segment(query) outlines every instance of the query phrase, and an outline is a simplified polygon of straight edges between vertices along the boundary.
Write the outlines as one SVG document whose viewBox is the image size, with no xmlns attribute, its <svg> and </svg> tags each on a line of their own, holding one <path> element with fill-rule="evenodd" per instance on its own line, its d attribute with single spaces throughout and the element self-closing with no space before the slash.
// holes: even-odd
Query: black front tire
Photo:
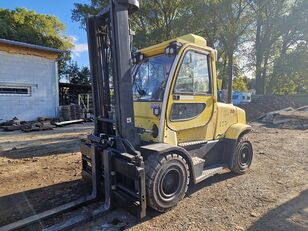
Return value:
<svg viewBox="0 0 308 231">
<path fill-rule="evenodd" d="M 231 167 L 231 171 L 238 174 L 242 174 L 246 173 L 249 169 L 252 163 L 253 157 L 253 150 L 251 142 L 250 142 L 246 136 L 242 136 L 238 139 L 235 150 L 233 154 Z"/>
<path fill-rule="evenodd" d="M 162 155 L 152 155 L 147 158 L 145 162 L 146 180 L 147 202 L 149 206 L 156 210 L 160 212 L 164 212 L 175 206 L 179 201 L 183 199 L 187 191 L 189 183 L 190 177 L 189 167 L 185 159 L 181 156 L 177 154 L 166 154 Z"/>
</svg>

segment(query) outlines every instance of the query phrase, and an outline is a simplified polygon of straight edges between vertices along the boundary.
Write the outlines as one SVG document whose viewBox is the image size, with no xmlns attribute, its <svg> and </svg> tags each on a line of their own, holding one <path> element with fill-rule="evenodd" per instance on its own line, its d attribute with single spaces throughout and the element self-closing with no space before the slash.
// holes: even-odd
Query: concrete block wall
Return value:
<svg viewBox="0 0 308 231">
<path fill-rule="evenodd" d="M 58 94 L 58 86 L 56 61 L 45 58 L 35 56 L 14 54 L 0 51 L 0 85 L 10 84 L 18 86 L 31 86 L 31 92 L 29 96 L 23 95 L 4 95 L 0 94 L 0 120 L 7 120 L 13 118 L 15 116 L 21 120 L 35 120 L 38 116 L 57 117 L 59 103 Z"/>
</svg>

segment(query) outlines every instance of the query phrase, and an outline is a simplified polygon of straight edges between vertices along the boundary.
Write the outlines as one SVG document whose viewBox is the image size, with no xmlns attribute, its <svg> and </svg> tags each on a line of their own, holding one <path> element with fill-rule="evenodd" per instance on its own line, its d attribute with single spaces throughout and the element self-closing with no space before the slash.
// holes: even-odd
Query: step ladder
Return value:
<svg viewBox="0 0 308 231">
<path fill-rule="evenodd" d="M 205 162 L 205 160 L 198 157 L 193 157 L 192 159 L 195 176 L 194 182 L 197 183 L 198 183 L 216 174 L 223 172 L 223 170 L 227 168 L 228 166 L 225 164 L 217 164 L 205 167 L 204 168 Z"/>
</svg>

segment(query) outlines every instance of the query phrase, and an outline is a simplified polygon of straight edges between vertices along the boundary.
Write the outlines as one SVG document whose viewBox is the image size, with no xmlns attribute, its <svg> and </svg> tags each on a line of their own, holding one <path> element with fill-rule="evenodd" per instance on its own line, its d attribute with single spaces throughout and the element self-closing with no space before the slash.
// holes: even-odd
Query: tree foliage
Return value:
<svg viewBox="0 0 308 231">
<path fill-rule="evenodd" d="M 80 23 L 80 25 L 82 28 L 86 28 L 86 17 L 89 15 L 95 15 L 99 13 L 99 11 L 103 9 L 109 2 L 108 0 L 103 1 L 101 0 L 90 0 L 89 3 L 90 4 L 79 3 L 75 3 L 74 6 L 75 7 L 72 11 L 72 20 Z"/>
<path fill-rule="evenodd" d="M 307 43 L 308 27 L 307 29 L 308 15 L 308 2 L 304 0 L 276 0 L 272 1 L 262 0 L 251 1 L 252 15 L 254 18 L 254 29 L 255 37 L 253 54 L 254 56 L 253 63 L 255 67 L 256 75 L 256 86 L 257 94 L 270 94 L 275 93 L 273 85 L 281 86 L 274 70 L 274 64 L 281 61 L 283 56 L 295 49 L 297 45 L 303 42 Z"/>
<path fill-rule="evenodd" d="M 194 0 L 189 1 L 179 0 L 140 0 L 140 10 L 135 14 L 131 16 L 131 28 L 136 31 L 135 44 L 139 48 L 154 44 L 174 37 L 189 33 L 194 33 L 206 37 L 208 45 L 218 49 L 218 71 L 219 77 L 222 81 L 222 87 L 225 88 L 229 85 L 227 80 L 232 78 L 240 68 L 241 75 L 256 79 L 247 81 L 248 85 L 255 87 L 258 94 L 293 94 L 301 92 L 307 89 L 307 73 L 303 59 L 307 60 L 305 49 L 307 50 L 308 10 L 308 4 L 307 0 Z M 89 4 L 75 4 L 72 19 L 84 25 L 85 17 L 88 13 L 95 14 L 106 5 L 108 1 L 91 0 Z M 255 76 L 248 75 L 246 71 L 248 66 Z M 239 78 L 234 78 L 234 84 L 238 84 Z M 244 64 L 239 60 L 245 60 Z"/>
<path fill-rule="evenodd" d="M 296 49 L 286 53 L 282 55 L 276 59 L 274 64 L 273 71 L 270 81 L 269 88 L 270 91 L 276 94 L 285 95 L 292 95 L 298 93 L 307 93 L 308 91 L 308 46 L 305 44 L 299 44 Z"/>
<path fill-rule="evenodd" d="M 190 12 L 191 12 L 192 2 L 187 1 L 183 0 L 156 0 L 152 1 L 144 0 L 140 0 L 140 10 L 136 14 L 132 15 L 131 21 L 132 29 L 136 31 L 136 35 L 135 39 L 137 47 L 141 48 L 146 46 L 155 44 L 163 41 L 168 40 L 180 34 L 183 34 L 183 28 L 180 26 L 184 24 L 180 21 L 189 16 Z"/>
<path fill-rule="evenodd" d="M 242 77 L 236 77 L 233 81 L 233 90 L 236 91 L 244 92 L 248 91 L 248 88 L 247 79 L 246 79 Z"/>
<path fill-rule="evenodd" d="M 16 8 L 15 10 L 1 9 L 0 7 L 0 37 L 2 38 L 28 43 L 50 47 L 59 49 L 64 50 L 71 49 L 73 46 L 72 40 L 67 36 L 65 36 L 65 27 L 63 23 L 56 17 L 37 13 L 23 8 Z"/>
<path fill-rule="evenodd" d="M 77 64 L 76 62 L 71 62 L 73 61 L 69 62 L 64 72 L 64 79 L 65 79 L 70 83 L 74 84 L 89 85 L 90 83 L 90 71 L 88 67 L 84 67 L 80 68 Z"/>
</svg>

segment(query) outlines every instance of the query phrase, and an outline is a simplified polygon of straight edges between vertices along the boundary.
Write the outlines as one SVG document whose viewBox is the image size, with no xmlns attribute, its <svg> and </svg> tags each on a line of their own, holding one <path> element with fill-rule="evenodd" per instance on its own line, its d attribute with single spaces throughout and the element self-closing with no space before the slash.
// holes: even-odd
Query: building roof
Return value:
<svg viewBox="0 0 308 231">
<path fill-rule="evenodd" d="M 48 52 L 54 53 L 58 53 L 59 54 L 65 52 L 63 51 L 58 49 L 47 47 L 37 45 L 26 43 L 15 41 L 11 40 L 3 39 L 0 38 L 0 44 L 2 44 L 14 46 L 25 48 L 27 48 L 37 50 Z"/>
</svg>

